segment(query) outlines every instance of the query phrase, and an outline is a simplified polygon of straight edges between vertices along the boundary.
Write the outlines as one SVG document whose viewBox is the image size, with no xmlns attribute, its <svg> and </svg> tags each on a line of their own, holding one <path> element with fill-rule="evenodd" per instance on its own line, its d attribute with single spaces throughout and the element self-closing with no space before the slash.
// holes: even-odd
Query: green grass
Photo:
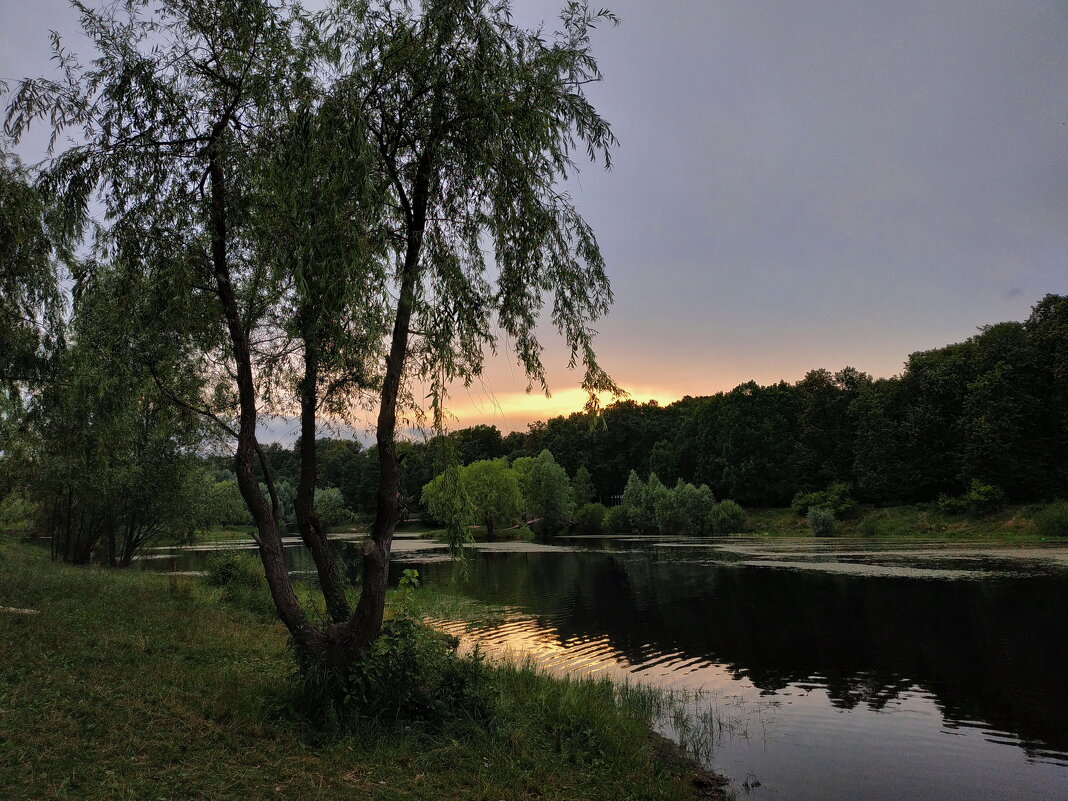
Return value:
<svg viewBox="0 0 1068 801">
<path fill-rule="evenodd" d="M 0 606 L 37 609 L 38 615 L 0 613 L 0 799 L 172 800 L 177 799 L 472 799 L 677 799 L 694 797 L 685 766 L 657 759 L 642 710 L 606 682 L 554 680 L 525 667 L 505 666 L 496 670 L 498 693 L 494 725 L 486 729 L 458 721 L 437 730 L 366 725 L 343 737 L 320 734 L 289 715 L 291 658 L 281 626 L 221 601 L 221 593 L 192 578 L 54 565 L 38 547 L 0 541 Z"/>
<path fill-rule="evenodd" d="M 1014 505 L 984 516 L 948 515 L 938 511 L 934 504 L 880 508 L 860 507 L 856 513 L 838 522 L 835 536 L 844 537 L 854 536 L 935 539 L 988 540 L 994 542 L 1029 543 L 1043 541 L 1043 536 L 1035 522 L 1047 505 Z M 812 536 L 808 521 L 789 508 L 777 509 L 746 509 L 751 534 L 776 537 Z"/>
</svg>

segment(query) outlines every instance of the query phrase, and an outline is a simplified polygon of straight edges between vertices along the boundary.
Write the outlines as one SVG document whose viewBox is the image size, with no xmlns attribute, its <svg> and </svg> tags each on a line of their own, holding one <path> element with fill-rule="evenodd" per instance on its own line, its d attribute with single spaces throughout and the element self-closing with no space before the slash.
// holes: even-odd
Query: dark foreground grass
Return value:
<svg viewBox="0 0 1068 801">
<path fill-rule="evenodd" d="M 40 610 L 35 616 L 0 612 L 0 798 L 164 801 L 174 799 L 608 799 L 677 799 L 694 797 L 687 766 L 657 757 L 638 703 L 630 706 L 605 682 L 558 681 L 519 667 L 498 668 L 495 723 L 487 728 L 460 719 L 435 729 L 367 724 L 344 736 L 319 734 L 289 714 L 291 660 L 281 626 L 219 602 L 219 595 L 194 579 L 53 565 L 37 547 L 0 542 L 0 606 Z"/>
</svg>

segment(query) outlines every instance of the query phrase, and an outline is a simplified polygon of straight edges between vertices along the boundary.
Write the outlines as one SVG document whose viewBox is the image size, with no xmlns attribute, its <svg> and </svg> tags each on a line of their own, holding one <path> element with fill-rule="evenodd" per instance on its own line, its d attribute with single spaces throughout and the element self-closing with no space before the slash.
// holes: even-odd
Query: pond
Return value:
<svg viewBox="0 0 1068 801">
<path fill-rule="evenodd" d="M 802 801 L 1004 799 L 1067 799 L 1068 795 L 1068 556 L 1067 546 L 1016 548 L 970 543 L 879 542 L 860 540 L 691 539 L 650 537 L 578 538 L 560 538 L 554 546 L 491 542 L 473 549 L 462 570 L 445 558 L 440 547 L 414 538 L 396 541 L 394 571 L 416 566 L 426 582 L 506 609 L 489 624 L 450 627 L 491 654 L 529 655 L 548 670 L 628 678 L 679 691 L 702 693 L 694 709 L 704 710 L 706 761 L 730 779 L 740 797 Z M 201 557 L 185 552 L 156 567 L 193 570 Z M 306 556 L 293 548 L 293 569 L 312 569 Z"/>
</svg>

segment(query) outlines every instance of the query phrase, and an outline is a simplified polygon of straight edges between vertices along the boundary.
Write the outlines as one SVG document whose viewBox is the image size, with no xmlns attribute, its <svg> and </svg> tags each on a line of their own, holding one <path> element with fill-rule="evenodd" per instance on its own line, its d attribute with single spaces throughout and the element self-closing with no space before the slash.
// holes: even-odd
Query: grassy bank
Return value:
<svg viewBox="0 0 1068 801">
<path fill-rule="evenodd" d="M 862 507 L 836 523 L 836 536 L 919 538 L 935 538 L 1013 542 L 1036 542 L 1051 538 L 1038 523 L 1049 505 L 1021 505 L 1007 506 L 999 511 L 977 517 L 944 514 L 933 504 L 928 505 L 878 508 Z M 789 508 L 746 510 L 750 534 L 768 536 L 811 536 L 812 532 L 807 519 Z"/>
<path fill-rule="evenodd" d="M 518 667 L 495 668 L 497 710 L 490 727 L 457 720 L 441 727 L 365 725 L 346 735 L 322 736 L 289 713 L 291 660 L 281 626 L 221 602 L 219 593 L 190 578 L 53 565 L 40 549 L 12 542 L 0 542 L 0 606 L 37 610 L 39 614 L 0 613 L 0 797 L 7 799 L 291 799 L 693 799 L 692 775 L 684 764 L 663 759 L 662 745 L 649 737 L 640 703 L 629 703 L 604 682 L 560 681 Z"/>
</svg>

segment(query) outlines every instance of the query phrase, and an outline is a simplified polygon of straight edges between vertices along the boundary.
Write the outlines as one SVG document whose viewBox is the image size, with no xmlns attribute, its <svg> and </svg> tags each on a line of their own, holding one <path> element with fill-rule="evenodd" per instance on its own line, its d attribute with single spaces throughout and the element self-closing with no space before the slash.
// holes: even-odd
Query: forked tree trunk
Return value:
<svg viewBox="0 0 1068 801">
<path fill-rule="evenodd" d="M 392 541 L 401 510 L 399 464 L 396 451 L 396 416 L 399 393 L 407 355 L 411 320 L 420 270 L 420 258 L 429 192 L 429 160 L 425 156 L 420 163 L 411 205 L 408 210 L 408 237 L 396 314 L 381 392 L 376 434 L 380 473 L 372 535 L 363 548 L 361 595 L 351 622 L 335 647 L 335 655 L 343 660 L 352 660 L 379 636 L 383 619 Z"/>
<path fill-rule="evenodd" d="M 227 251 L 226 196 L 226 178 L 218 159 L 217 142 L 229 121 L 224 118 L 213 127 L 209 152 L 208 172 L 210 191 L 211 257 L 217 296 L 226 321 L 238 387 L 239 417 L 238 439 L 234 465 L 238 486 L 256 526 L 259 551 L 269 589 L 280 618 L 291 634 L 298 648 L 306 647 L 309 639 L 310 626 L 294 592 L 285 562 L 275 503 L 269 504 L 258 484 L 254 462 L 259 450 L 255 432 L 257 420 L 256 395 L 249 342 L 232 285 Z"/>
</svg>

